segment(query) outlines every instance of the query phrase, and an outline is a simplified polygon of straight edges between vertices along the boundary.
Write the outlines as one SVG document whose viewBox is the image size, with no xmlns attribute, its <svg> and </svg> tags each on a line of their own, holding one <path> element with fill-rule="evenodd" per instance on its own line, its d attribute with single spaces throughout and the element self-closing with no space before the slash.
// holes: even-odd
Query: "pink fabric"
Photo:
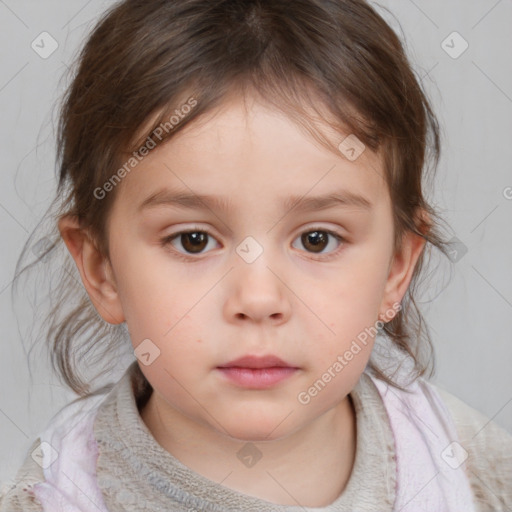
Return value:
<svg viewBox="0 0 512 512">
<path fill-rule="evenodd" d="M 371 377 L 383 399 L 390 421 L 395 441 L 397 464 L 397 498 L 393 509 L 398 512 L 475 512 L 472 494 L 463 464 L 456 468 L 454 461 L 460 454 L 452 443 L 458 443 L 456 431 L 449 412 L 434 388 L 425 381 L 416 382 L 409 387 L 414 393 L 408 394 L 389 387 L 386 383 Z M 44 512 L 108 512 L 96 479 L 96 467 L 98 448 L 94 437 L 93 424 L 99 402 L 105 397 L 99 396 L 69 406 L 60 412 L 41 436 L 43 456 L 43 469 L 46 481 L 34 486 L 34 494 L 42 504 Z M 51 463 L 56 453 L 58 457 Z"/>
<path fill-rule="evenodd" d="M 473 497 L 463 461 L 467 457 L 467 453 L 458 441 L 456 429 L 449 412 L 436 390 L 425 380 L 416 381 L 408 387 L 414 393 L 408 394 L 388 386 L 384 381 L 372 378 L 383 399 L 391 424 L 395 442 L 397 466 L 397 497 L 394 510 L 402 512 L 447 512 L 458 511 L 475 512 Z"/>
<path fill-rule="evenodd" d="M 94 436 L 93 425 L 97 407 L 104 396 L 90 398 L 86 403 L 72 404 L 61 411 L 51 423 L 49 428 L 40 436 L 43 455 L 43 470 L 46 481 L 35 485 L 33 489 L 34 494 L 42 504 L 44 511 L 53 512 L 108 512 L 96 480 L 96 463 L 98 455 L 98 448 Z"/>
</svg>

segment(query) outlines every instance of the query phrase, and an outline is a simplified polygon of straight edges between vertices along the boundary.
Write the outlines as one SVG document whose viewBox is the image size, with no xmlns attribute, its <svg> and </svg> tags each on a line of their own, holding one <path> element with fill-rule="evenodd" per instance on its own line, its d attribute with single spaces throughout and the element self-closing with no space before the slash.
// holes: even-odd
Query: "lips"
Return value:
<svg viewBox="0 0 512 512">
<path fill-rule="evenodd" d="M 253 356 L 249 355 L 239 358 L 217 368 L 222 375 L 229 381 L 240 387 L 252 389 L 265 389 L 273 386 L 294 374 L 298 369 L 274 355 L 260 356 Z"/>
<path fill-rule="evenodd" d="M 272 355 L 262 356 L 254 356 L 248 355 L 239 358 L 228 363 L 224 365 L 220 366 L 220 368 L 231 368 L 233 367 L 259 369 L 262 368 L 267 368 L 280 367 L 284 368 L 293 366 L 282 360 L 276 356 Z"/>
</svg>

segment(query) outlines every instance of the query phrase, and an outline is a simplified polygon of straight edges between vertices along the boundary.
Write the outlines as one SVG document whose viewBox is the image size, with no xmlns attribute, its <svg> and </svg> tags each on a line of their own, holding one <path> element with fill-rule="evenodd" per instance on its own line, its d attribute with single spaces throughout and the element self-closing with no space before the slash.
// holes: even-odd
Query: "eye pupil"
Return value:
<svg viewBox="0 0 512 512">
<path fill-rule="evenodd" d="M 328 242 L 328 238 L 327 233 L 320 231 L 313 231 L 308 233 L 304 233 L 301 238 L 303 243 L 304 247 L 313 252 L 321 252 L 325 247 Z"/>
<path fill-rule="evenodd" d="M 203 232 L 192 232 L 181 234 L 181 242 L 183 246 L 188 252 L 196 253 L 202 251 L 207 244 L 207 240 L 208 234 Z"/>
</svg>

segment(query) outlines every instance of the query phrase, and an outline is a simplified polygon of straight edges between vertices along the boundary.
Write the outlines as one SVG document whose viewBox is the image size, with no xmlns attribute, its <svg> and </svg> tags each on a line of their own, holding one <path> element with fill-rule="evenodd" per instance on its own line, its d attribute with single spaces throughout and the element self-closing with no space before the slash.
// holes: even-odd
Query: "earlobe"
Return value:
<svg viewBox="0 0 512 512">
<path fill-rule="evenodd" d="M 381 308 L 381 316 L 386 311 L 393 309 L 393 305 L 401 302 L 411 282 L 414 270 L 425 246 L 425 239 L 419 235 L 409 231 L 403 235 L 401 247 L 395 254 L 391 263 L 387 280 Z"/>
<path fill-rule="evenodd" d="M 80 227 L 77 217 L 71 216 L 64 216 L 59 219 L 58 228 L 62 238 L 75 262 L 86 290 L 94 306 L 102 318 L 107 322 L 113 324 L 119 324 L 125 321 L 118 293 L 114 275 L 107 257 L 101 253 L 87 231 Z"/>
</svg>

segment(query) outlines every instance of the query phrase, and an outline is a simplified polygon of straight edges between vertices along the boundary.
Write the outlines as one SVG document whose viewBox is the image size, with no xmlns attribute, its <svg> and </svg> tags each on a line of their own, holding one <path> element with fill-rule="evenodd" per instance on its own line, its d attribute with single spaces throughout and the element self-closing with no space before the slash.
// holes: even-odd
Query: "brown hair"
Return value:
<svg viewBox="0 0 512 512">
<path fill-rule="evenodd" d="M 149 136 L 158 145 L 219 104 L 230 94 L 252 91 L 303 126 L 310 134 L 331 150 L 337 151 L 318 129 L 317 122 L 326 122 L 340 134 L 353 134 L 371 150 L 382 152 L 387 182 L 393 205 L 396 249 L 405 231 L 412 231 L 446 254 L 439 228 L 441 222 L 423 194 L 423 183 L 429 171 L 434 172 L 439 158 L 439 127 L 428 101 L 410 65 L 399 38 L 376 11 L 363 0 L 126 0 L 115 5 L 99 21 L 77 59 L 77 69 L 62 105 L 58 136 L 59 173 L 54 222 L 60 215 L 73 214 L 93 234 L 100 250 L 108 256 L 107 218 L 117 192 L 115 187 L 100 200 L 94 192 L 104 185 Z M 53 366 L 67 384 L 82 397 L 90 393 L 88 384 L 78 370 L 84 354 L 89 354 L 88 367 L 113 359 L 113 352 L 126 342 L 126 328 L 105 323 L 95 310 L 80 283 L 69 254 L 53 293 L 57 296 L 46 319 Z M 426 256 L 422 253 L 400 311 L 383 329 L 398 350 L 412 357 L 416 376 L 424 375 L 432 361 L 433 348 L 413 294 Z M 192 96 L 197 104 L 163 137 L 154 137 L 155 130 Z M 58 236 L 38 256 L 39 261 L 63 244 Z M 370 361 L 372 371 L 391 385 L 402 388 Z"/>
</svg>

